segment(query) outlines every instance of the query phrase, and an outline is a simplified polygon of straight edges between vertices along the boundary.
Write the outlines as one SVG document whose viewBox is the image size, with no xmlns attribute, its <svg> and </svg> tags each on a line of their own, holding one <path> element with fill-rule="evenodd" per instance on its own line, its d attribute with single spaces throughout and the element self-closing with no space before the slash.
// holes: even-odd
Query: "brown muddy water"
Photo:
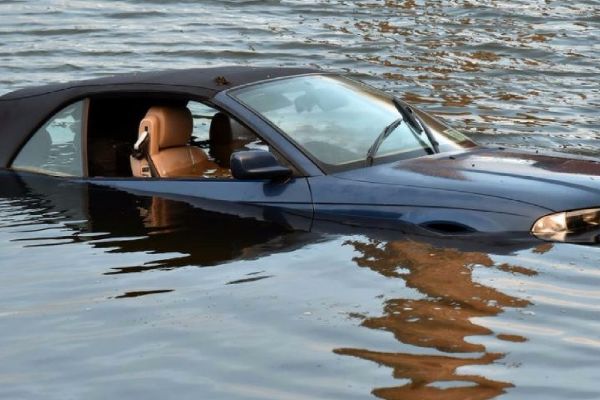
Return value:
<svg viewBox="0 0 600 400">
<path fill-rule="evenodd" d="M 32 177 L 0 176 L 0 399 L 200 398 L 205 399 L 507 399 L 600 399 L 600 248 L 558 244 L 511 247 L 451 242 L 429 242 L 410 237 L 359 231 L 340 234 L 326 228 L 308 232 L 287 221 L 270 222 L 220 213 L 184 203 Z M 599 156 L 600 1 L 209 1 L 4 1 L 0 2 L 0 93 L 31 85 L 132 71 L 230 64 L 306 66 L 343 71 L 385 89 L 443 117 L 481 143 L 546 149 Z"/>
</svg>

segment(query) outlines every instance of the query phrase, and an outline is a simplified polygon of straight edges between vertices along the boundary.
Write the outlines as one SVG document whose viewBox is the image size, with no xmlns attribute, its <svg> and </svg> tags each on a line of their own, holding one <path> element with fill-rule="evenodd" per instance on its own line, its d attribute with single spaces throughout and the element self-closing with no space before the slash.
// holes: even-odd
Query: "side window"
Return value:
<svg viewBox="0 0 600 400">
<path fill-rule="evenodd" d="M 279 156 L 252 131 L 231 116 L 200 101 L 155 97 L 137 97 L 132 94 L 128 96 L 89 98 L 89 104 L 73 106 L 60 112 L 34 136 L 14 163 L 15 168 L 42 170 L 71 175 L 81 174 L 81 164 L 71 164 L 69 169 L 59 169 L 55 163 L 48 160 L 48 155 L 36 153 L 39 149 L 49 149 L 59 144 L 63 153 L 79 148 L 88 149 L 86 158 L 90 165 L 82 171 L 88 177 L 123 177 L 198 178 L 231 179 L 230 158 L 232 153 L 245 150 L 265 150 Z M 82 158 L 79 150 L 69 159 Z M 70 133 L 68 142 L 63 138 L 65 129 Z M 81 133 L 82 116 L 87 127 Z M 55 137 L 54 131 L 58 131 L 61 140 Z"/>
<path fill-rule="evenodd" d="M 82 157 L 84 144 L 83 123 L 86 101 L 84 100 L 67 106 L 57 113 L 35 133 L 21 150 L 13 162 L 12 168 L 62 176 L 84 176 L 84 170 Z"/>
<path fill-rule="evenodd" d="M 193 129 L 192 140 L 193 144 L 202 148 L 206 151 L 211 161 L 219 167 L 216 171 L 215 177 L 230 177 L 229 162 L 231 154 L 237 151 L 257 149 L 269 150 L 268 146 L 250 130 L 229 116 L 207 105 L 195 101 L 191 101 L 186 105 L 193 115 Z"/>
</svg>

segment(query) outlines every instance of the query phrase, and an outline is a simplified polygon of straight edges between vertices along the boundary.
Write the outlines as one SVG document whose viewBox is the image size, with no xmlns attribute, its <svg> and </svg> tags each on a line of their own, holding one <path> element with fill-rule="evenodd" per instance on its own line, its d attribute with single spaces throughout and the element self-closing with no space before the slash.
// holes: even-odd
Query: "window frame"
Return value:
<svg viewBox="0 0 600 400">
<path fill-rule="evenodd" d="M 147 98 L 160 97 L 164 96 L 164 99 L 169 99 L 186 101 L 186 105 L 190 102 L 196 102 L 220 112 L 224 113 L 248 129 L 258 138 L 263 141 L 275 151 L 295 173 L 295 177 L 304 177 L 302 170 L 298 168 L 297 163 L 284 155 L 279 149 L 277 143 L 260 134 L 259 129 L 256 129 L 249 123 L 241 117 L 246 109 L 242 106 L 236 109 L 224 106 L 213 97 L 211 98 L 203 97 L 190 93 L 185 93 L 166 91 L 134 91 L 112 92 L 106 92 L 95 94 L 95 96 L 108 97 L 113 96 L 135 98 Z M 206 177 L 149 177 L 119 176 L 89 176 L 86 170 L 86 180 L 99 182 L 110 181 L 146 181 L 150 182 L 169 181 L 186 181 L 193 182 L 214 181 L 235 182 L 240 180 L 234 178 Z M 88 117 L 88 113 L 86 111 L 86 168 L 89 164 L 87 147 Z M 86 100 L 93 102 L 94 96 L 86 97 Z"/>
</svg>

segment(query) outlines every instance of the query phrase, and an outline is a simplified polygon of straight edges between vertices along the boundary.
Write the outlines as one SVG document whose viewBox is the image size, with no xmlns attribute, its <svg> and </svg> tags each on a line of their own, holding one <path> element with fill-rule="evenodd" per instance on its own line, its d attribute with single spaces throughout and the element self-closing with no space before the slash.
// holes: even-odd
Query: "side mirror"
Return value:
<svg viewBox="0 0 600 400">
<path fill-rule="evenodd" d="M 231 154 L 230 163 L 231 171 L 234 178 L 243 180 L 262 179 L 284 179 L 292 176 L 292 169 L 281 165 L 274 155 L 267 151 L 257 150 L 255 151 L 244 151 L 236 152 Z"/>
</svg>

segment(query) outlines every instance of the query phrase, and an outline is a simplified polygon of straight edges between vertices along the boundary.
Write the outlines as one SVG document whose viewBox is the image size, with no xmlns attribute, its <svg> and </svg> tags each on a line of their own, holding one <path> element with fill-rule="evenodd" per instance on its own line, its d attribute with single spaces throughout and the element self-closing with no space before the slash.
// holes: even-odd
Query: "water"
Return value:
<svg viewBox="0 0 600 400">
<path fill-rule="evenodd" d="M 0 398 L 114 398 L 306 399 L 311 398 L 460 399 L 599 399 L 600 319 L 600 249 L 559 244 L 517 248 L 425 242 L 415 238 L 356 231 L 341 235 L 327 229 L 307 233 L 290 226 L 214 213 L 182 203 L 73 184 L 57 184 L 41 179 L 16 180 L 3 174 L 0 192 L 0 327 L 3 339 L 0 348 Z M 600 1 L 555 2 L 545 1 L 202 1 L 4 1 L 0 3 L 0 89 L 2 93 L 25 86 L 132 71 L 225 64 L 305 66 L 345 71 L 444 117 L 480 142 L 598 155 Z"/>
</svg>

